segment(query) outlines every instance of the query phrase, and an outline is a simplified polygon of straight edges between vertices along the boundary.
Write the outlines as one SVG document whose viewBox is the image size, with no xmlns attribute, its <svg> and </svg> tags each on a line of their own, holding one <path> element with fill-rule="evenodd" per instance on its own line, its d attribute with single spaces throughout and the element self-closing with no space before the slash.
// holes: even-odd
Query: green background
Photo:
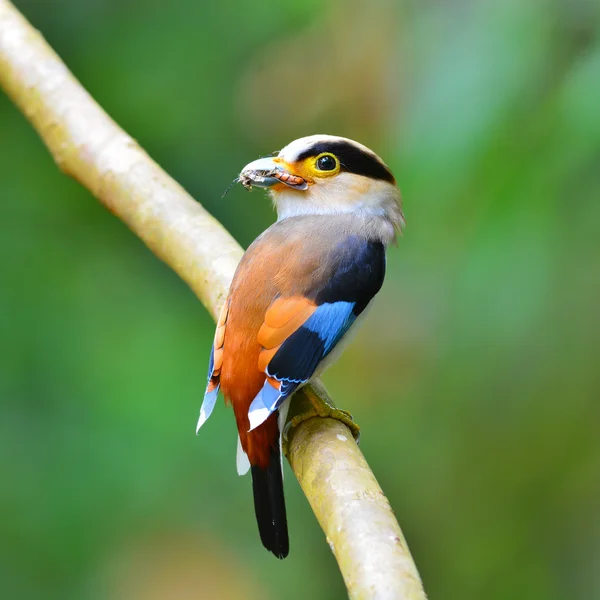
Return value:
<svg viewBox="0 0 600 600">
<path fill-rule="evenodd" d="M 261 193 L 234 189 L 222 200 L 221 195 L 243 165 L 304 135 L 329 132 L 357 139 L 376 150 L 395 172 L 403 194 L 407 226 L 398 246 L 389 250 L 387 282 L 357 339 L 323 379 L 339 405 L 351 411 L 362 426 L 362 448 L 398 516 L 431 599 L 600 599 L 600 3 L 575 0 L 317 2 L 313 1 L 243 2 L 68 0 L 18 0 L 17 5 L 44 35 L 94 97 L 147 151 L 246 246 L 275 219 L 269 202 Z M 0 95 L 0 594 L 6 599 L 185 600 L 194 598 L 343 599 L 343 584 L 330 550 L 291 471 L 285 466 L 291 554 L 281 563 L 263 550 L 256 531 L 249 480 L 235 473 L 235 429 L 231 411 L 220 405 L 198 438 L 194 436 L 214 324 L 189 289 L 78 184 L 59 173 L 36 134 L 4 95 Z"/>
</svg>

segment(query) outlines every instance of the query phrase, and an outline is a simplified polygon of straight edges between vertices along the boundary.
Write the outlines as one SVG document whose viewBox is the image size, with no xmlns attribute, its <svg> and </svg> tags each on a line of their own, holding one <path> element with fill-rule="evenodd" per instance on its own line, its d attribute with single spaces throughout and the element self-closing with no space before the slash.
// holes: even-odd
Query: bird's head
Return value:
<svg viewBox="0 0 600 600">
<path fill-rule="evenodd" d="M 277 210 L 279 219 L 300 215 L 323 215 L 355 213 L 370 217 L 382 217 L 391 222 L 395 229 L 400 229 L 404 223 L 399 190 L 392 172 L 378 156 L 365 146 L 347 138 L 327 135 L 315 135 L 294 140 L 274 156 L 261 158 L 250 163 L 242 170 L 239 180 L 248 189 L 254 186 L 268 188 Z"/>
</svg>

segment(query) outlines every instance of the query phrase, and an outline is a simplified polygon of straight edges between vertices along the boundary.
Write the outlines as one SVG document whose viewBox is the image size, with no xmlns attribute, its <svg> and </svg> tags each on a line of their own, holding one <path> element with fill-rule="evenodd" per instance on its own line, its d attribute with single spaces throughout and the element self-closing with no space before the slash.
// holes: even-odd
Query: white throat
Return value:
<svg viewBox="0 0 600 600">
<path fill-rule="evenodd" d="M 270 192 L 278 214 L 278 220 L 296 216 L 354 214 L 369 217 L 381 217 L 389 219 L 394 225 L 401 226 L 403 222 L 399 206 L 399 193 L 396 187 L 384 181 L 375 181 L 369 178 L 347 173 L 341 173 L 334 178 L 312 184 L 307 191 L 298 191 L 290 189 Z"/>
</svg>

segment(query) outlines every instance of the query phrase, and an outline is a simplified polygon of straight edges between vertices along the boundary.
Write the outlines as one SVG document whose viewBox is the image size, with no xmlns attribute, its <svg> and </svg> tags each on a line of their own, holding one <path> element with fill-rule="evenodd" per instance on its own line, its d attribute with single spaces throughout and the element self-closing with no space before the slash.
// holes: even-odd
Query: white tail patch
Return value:
<svg viewBox="0 0 600 600">
<path fill-rule="evenodd" d="M 241 445 L 240 438 L 238 434 L 237 443 L 236 464 L 238 475 L 242 476 L 246 474 L 249 470 L 251 466 L 247 455 L 244 451 Z"/>
<path fill-rule="evenodd" d="M 251 431 L 265 422 L 270 415 L 277 410 L 278 404 L 282 395 L 279 389 L 272 386 L 267 379 L 260 391 L 254 399 L 249 408 L 248 414 L 250 427 L 248 431 Z"/>
<path fill-rule="evenodd" d="M 264 407 L 258 408 L 252 406 L 248 416 L 249 420 L 250 427 L 248 431 L 252 431 L 259 426 L 263 424 L 272 413 L 268 408 Z"/>
</svg>

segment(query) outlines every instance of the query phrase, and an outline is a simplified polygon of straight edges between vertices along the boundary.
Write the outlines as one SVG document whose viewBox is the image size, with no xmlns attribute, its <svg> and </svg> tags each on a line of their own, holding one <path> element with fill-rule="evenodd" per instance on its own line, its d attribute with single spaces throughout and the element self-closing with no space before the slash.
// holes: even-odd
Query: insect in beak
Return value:
<svg viewBox="0 0 600 600">
<path fill-rule="evenodd" d="M 305 190 L 309 187 L 307 181 L 303 178 L 288 171 L 270 157 L 265 157 L 252 162 L 245 167 L 240 174 L 239 181 L 246 189 L 250 190 L 253 186 L 269 188 L 278 183 L 282 183 L 293 189 L 300 190 Z"/>
</svg>

